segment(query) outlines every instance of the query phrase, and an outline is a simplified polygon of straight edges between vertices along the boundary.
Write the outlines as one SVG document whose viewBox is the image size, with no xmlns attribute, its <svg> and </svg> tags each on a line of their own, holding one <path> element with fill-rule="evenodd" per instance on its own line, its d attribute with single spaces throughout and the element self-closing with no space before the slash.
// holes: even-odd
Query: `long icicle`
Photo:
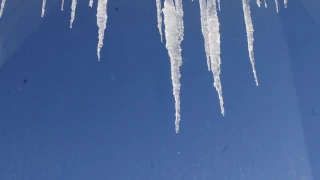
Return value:
<svg viewBox="0 0 320 180">
<path fill-rule="evenodd" d="M 163 38 L 162 27 L 162 22 L 163 24 L 162 19 L 162 15 L 161 4 L 161 0 L 156 0 L 157 12 L 158 27 L 161 40 L 161 42 L 163 42 Z"/>
<path fill-rule="evenodd" d="M 244 15 L 245 24 L 246 28 L 247 38 L 248 44 L 248 48 L 249 56 L 252 67 L 255 80 L 257 86 L 259 85 L 255 67 L 254 50 L 253 46 L 254 38 L 253 34 L 254 30 L 253 25 L 251 18 L 251 14 L 250 9 L 249 0 L 242 0 Z"/>
<path fill-rule="evenodd" d="M 224 102 L 222 92 L 222 87 L 220 78 L 221 70 L 220 65 L 221 67 L 221 60 L 220 56 L 221 52 L 220 47 L 220 34 L 219 29 L 220 31 L 220 25 L 217 12 L 217 8 L 216 1 L 214 0 L 208 0 L 207 3 L 207 11 L 208 29 L 209 49 L 210 50 L 211 70 L 213 74 L 214 80 L 214 87 L 215 87 L 218 94 L 220 104 L 221 114 L 225 116 Z"/>
<path fill-rule="evenodd" d="M 205 53 L 206 51 L 207 66 L 209 71 L 211 70 L 210 57 L 209 47 L 208 40 L 208 30 L 207 13 L 207 5 L 206 0 L 199 0 L 200 8 L 201 24 L 201 28 L 204 39 Z"/>
<path fill-rule="evenodd" d="M 183 22 L 183 18 L 182 1 L 180 0 L 175 1 L 175 8 L 173 0 L 165 0 L 164 5 L 163 11 L 164 17 L 165 32 L 166 42 L 166 46 L 170 58 L 171 66 L 171 76 L 173 87 L 173 93 L 175 101 L 175 130 L 177 134 L 179 132 L 180 114 L 180 85 L 181 87 L 180 80 L 181 75 L 180 72 L 180 67 L 182 64 L 181 47 L 181 43 L 183 39 L 184 27 Z"/>
<path fill-rule="evenodd" d="M 182 59 L 181 52 L 182 51 L 181 44 L 182 40 L 183 42 L 184 34 L 184 25 L 183 18 L 184 14 L 183 9 L 182 0 L 175 0 L 175 4 L 177 17 L 178 38 L 178 45 L 179 53 L 177 59 L 177 63 L 179 66 L 179 69 L 182 63 Z M 177 110 L 176 117 L 175 125 L 176 129 L 176 133 L 180 132 L 179 131 L 180 121 L 181 114 L 180 116 L 180 80 L 179 83 L 179 89 L 178 87 L 179 93 L 177 93 L 176 102 L 177 102 L 175 106 Z M 179 80 L 181 76 L 180 72 L 180 68 L 179 70 L 178 68 Z"/>
<path fill-rule="evenodd" d="M 98 35 L 98 40 L 97 51 L 98 61 L 100 61 L 100 55 L 101 49 L 103 46 L 104 34 L 107 24 L 107 17 L 108 19 L 107 12 L 107 0 L 98 0 L 97 13 L 97 17 Z"/>
<path fill-rule="evenodd" d="M 78 0 L 72 0 L 71 11 L 70 27 L 71 28 L 72 28 L 73 22 L 75 18 L 76 9 L 77 1 Z"/>
</svg>

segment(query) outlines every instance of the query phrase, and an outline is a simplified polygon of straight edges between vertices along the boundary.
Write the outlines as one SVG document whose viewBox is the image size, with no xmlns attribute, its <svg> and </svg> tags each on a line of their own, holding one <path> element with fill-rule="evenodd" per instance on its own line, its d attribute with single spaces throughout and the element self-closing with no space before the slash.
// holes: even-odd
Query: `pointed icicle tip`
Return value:
<svg viewBox="0 0 320 180">
<path fill-rule="evenodd" d="M 1 18 L 3 13 L 6 1 L 7 0 L 2 0 L 1 4 L 0 13 L 0 18 Z"/>
<path fill-rule="evenodd" d="M 265 9 L 266 7 L 267 9 L 267 4 L 266 0 L 264 0 Z"/>
<path fill-rule="evenodd" d="M 220 4 L 220 0 L 217 0 L 218 6 L 218 10 L 221 11 Z"/>
<path fill-rule="evenodd" d="M 98 40 L 97 51 L 98 61 L 100 61 L 100 55 L 101 49 L 103 46 L 104 34 L 107 24 L 107 17 L 108 19 L 107 12 L 107 0 L 98 0 L 97 11 L 96 17 L 97 17 L 98 35 Z"/>
<path fill-rule="evenodd" d="M 162 20 L 162 15 L 161 4 L 161 0 L 156 0 L 157 13 L 158 27 L 159 32 L 161 41 L 161 43 L 163 43 L 163 39 L 162 26 L 163 21 Z"/>
<path fill-rule="evenodd" d="M 250 0 L 242 0 L 244 16 L 246 31 L 247 35 L 247 39 L 249 56 L 253 72 L 255 81 L 257 86 L 258 86 L 258 80 L 256 71 L 255 66 L 254 49 L 254 33 L 253 35 L 254 30 L 252 21 L 251 16 L 249 1 Z"/>
<path fill-rule="evenodd" d="M 276 10 L 277 14 L 279 11 L 279 5 L 278 0 L 275 0 Z"/>
<path fill-rule="evenodd" d="M 45 12 L 46 0 L 43 0 L 42 6 L 42 10 L 41 17 L 44 17 Z"/>
<path fill-rule="evenodd" d="M 261 1 L 259 0 L 256 1 L 258 7 L 260 8 L 261 6 Z"/>
<path fill-rule="evenodd" d="M 182 4 L 182 0 L 176 0 L 174 5 L 173 0 L 164 0 L 164 7 L 162 11 L 164 16 L 165 35 L 166 41 L 166 47 L 168 51 L 168 54 L 170 58 L 171 70 L 171 77 L 173 88 L 173 94 L 175 102 L 175 129 L 177 134 L 179 132 L 180 114 L 180 85 L 181 87 L 180 79 L 181 75 L 180 72 L 180 68 L 182 64 L 181 47 L 181 43 L 183 39 L 184 33 L 183 10 Z"/>
<path fill-rule="evenodd" d="M 287 8 L 287 0 L 284 0 L 284 7 Z"/>
<path fill-rule="evenodd" d="M 62 0 L 61 7 L 61 11 L 64 11 L 64 0 Z"/>
<path fill-rule="evenodd" d="M 71 29 L 75 18 L 76 9 L 77 1 L 77 0 L 72 0 L 71 11 L 70 27 Z"/>
</svg>

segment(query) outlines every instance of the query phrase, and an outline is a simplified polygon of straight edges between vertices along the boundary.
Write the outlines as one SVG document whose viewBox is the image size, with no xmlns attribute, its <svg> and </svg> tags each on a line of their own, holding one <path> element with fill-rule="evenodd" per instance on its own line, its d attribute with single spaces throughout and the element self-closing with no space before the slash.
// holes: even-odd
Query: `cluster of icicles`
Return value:
<svg viewBox="0 0 320 180">
<path fill-rule="evenodd" d="M 180 112 L 180 67 L 182 64 L 181 47 L 181 43 L 183 40 L 184 32 L 183 11 L 182 0 L 164 0 L 163 10 L 161 0 L 156 0 L 157 14 L 159 32 L 161 37 L 161 42 L 163 42 L 162 24 L 164 23 L 165 26 L 164 31 L 165 31 L 166 45 L 170 59 L 171 65 L 171 76 L 173 87 L 173 93 L 175 101 L 175 130 L 177 134 L 179 132 Z M 199 0 L 200 8 L 202 32 L 204 39 L 204 44 L 206 55 L 208 68 L 213 74 L 214 82 L 214 86 L 217 90 L 221 109 L 221 115 L 225 114 L 220 75 L 220 67 L 221 63 L 220 54 L 220 39 L 218 11 L 220 8 L 220 0 Z M 242 0 L 243 10 L 247 36 L 249 57 L 251 63 L 256 84 L 258 87 L 258 80 L 255 68 L 255 63 L 253 45 L 254 38 L 253 35 L 254 30 L 251 18 L 249 0 Z M 104 34 L 107 22 L 107 0 L 98 0 L 97 9 L 98 43 L 97 50 L 98 59 L 100 62 L 100 52 L 103 45 Z M 75 16 L 77 0 L 72 0 L 71 10 L 70 29 L 72 26 Z M 2 16 L 6 0 L 1 0 L 0 17 Z M 45 13 L 46 0 L 43 0 L 42 7 L 41 17 L 43 17 Z M 279 9 L 279 4 L 278 0 L 275 0 L 277 13 Z M 255 0 L 259 8 L 261 5 L 261 0 Z M 64 0 L 62 0 L 61 6 L 61 10 L 64 11 Z M 93 0 L 89 0 L 89 5 L 91 8 L 93 4 Z M 284 0 L 284 7 L 287 7 L 287 0 Z M 267 8 L 266 0 L 264 0 L 264 6 Z"/>
</svg>

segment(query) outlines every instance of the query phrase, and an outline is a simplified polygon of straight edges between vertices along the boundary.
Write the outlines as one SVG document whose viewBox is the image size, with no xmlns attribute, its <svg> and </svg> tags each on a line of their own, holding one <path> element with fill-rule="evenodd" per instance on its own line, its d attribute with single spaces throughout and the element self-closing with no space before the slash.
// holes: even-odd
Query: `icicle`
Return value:
<svg viewBox="0 0 320 180">
<path fill-rule="evenodd" d="M 184 28 L 183 21 L 183 16 L 184 14 L 182 6 L 182 0 L 175 0 L 175 5 L 177 16 L 178 27 L 179 39 L 180 40 L 182 41 L 183 39 Z"/>
<path fill-rule="evenodd" d="M 287 7 L 287 0 L 284 0 L 284 5 L 286 9 Z"/>
<path fill-rule="evenodd" d="M 180 71 L 180 67 L 182 64 L 181 47 L 181 43 L 183 39 L 184 28 L 183 21 L 183 17 L 182 0 L 176 0 L 175 3 L 176 7 L 175 8 L 173 0 L 165 0 L 163 9 L 165 29 L 166 45 L 170 59 L 171 65 L 171 76 L 173 87 L 173 93 L 175 101 L 175 111 L 176 109 L 175 118 L 176 116 L 175 123 L 175 129 L 177 134 L 179 132 L 180 112 L 180 78 L 181 76 Z"/>
<path fill-rule="evenodd" d="M 161 41 L 162 43 L 163 41 L 162 35 L 163 37 L 162 30 L 162 17 L 161 4 L 161 0 L 156 0 L 157 11 L 158 27 L 160 35 Z"/>
<path fill-rule="evenodd" d="M 64 11 L 64 0 L 62 0 L 61 7 L 61 11 Z"/>
<path fill-rule="evenodd" d="M 217 0 L 218 4 L 218 8 L 220 12 L 221 9 L 220 8 L 220 0 Z"/>
<path fill-rule="evenodd" d="M 46 0 L 43 0 L 42 7 L 42 12 L 41 17 L 43 17 L 45 13 L 45 10 Z"/>
<path fill-rule="evenodd" d="M 258 0 L 256 2 L 259 8 L 261 6 L 261 2 L 262 1 Z"/>
<path fill-rule="evenodd" d="M 275 0 L 276 8 L 277 14 L 279 11 L 279 9 L 278 0 Z"/>
<path fill-rule="evenodd" d="M 6 0 L 2 0 L 1 4 L 0 13 L 0 19 L 2 16 L 5 5 Z"/>
<path fill-rule="evenodd" d="M 216 1 L 214 0 L 208 0 L 207 3 L 207 12 L 208 32 L 209 46 L 210 54 L 211 66 L 211 70 L 213 74 L 214 80 L 214 87 L 215 87 L 218 94 L 220 104 L 221 114 L 225 116 L 224 104 L 222 92 L 221 80 L 220 79 L 221 70 L 220 68 L 221 64 L 220 53 L 221 55 L 220 46 L 220 36 L 219 27 L 220 25 L 217 12 Z"/>
<path fill-rule="evenodd" d="M 89 5 L 92 9 L 93 4 L 93 0 L 90 0 L 89 3 Z"/>
<path fill-rule="evenodd" d="M 179 80 L 181 76 L 180 71 L 180 69 L 179 69 L 182 64 L 182 60 L 181 51 L 182 51 L 181 46 L 181 42 L 183 41 L 184 35 L 184 24 L 183 19 L 184 13 L 183 11 L 182 0 L 175 0 L 175 3 L 177 18 L 178 39 L 178 43 L 176 47 L 178 47 L 178 57 L 176 57 L 176 65 L 177 63 L 179 68 L 174 71 L 176 71 L 175 76 L 178 77 L 179 77 L 178 82 L 174 83 L 176 84 L 176 87 L 174 89 L 176 97 L 175 96 L 176 106 L 175 104 L 176 110 L 176 115 L 175 128 L 177 134 L 179 132 L 180 114 L 180 80 Z"/>
<path fill-rule="evenodd" d="M 75 18 L 75 14 L 76 10 L 77 0 L 72 0 L 71 11 L 70 27 L 71 28 L 72 28 L 73 22 Z"/>
<path fill-rule="evenodd" d="M 98 37 L 97 54 L 99 62 L 100 60 L 100 54 L 102 46 L 103 46 L 104 34 L 106 28 L 107 22 L 107 17 L 108 19 L 107 12 L 107 0 L 98 0 L 97 13 L 97 25 L 99 30 L 98 31 Z"/>
<path fill-rule="evenodd" d="M 265 9 L 266 7 L 267 9 L 267 4 L 266 0 L 264 0 Z"/>
<path fill-rule="evenodd" d="M 210 57 L 209 51 L 208 36 L 208 30 L 207 13 L 207 7 L 206 0 L 199 0 L 200 8 L 201 24 L 202 32 L 204 39 L 204 43 L 206 55 L 208 69 L 209 71 L 211 70 Z"/>
<path fill-rule="evenodd" d="M 258 79 L 256 74 L 255 65 L 254 53 L 253 44 L 254 40 L 253 33 L 254 31 L 252 22 L 251 18 L 249 0 L 242 0 L 244 15 L 246 30 L 247 35 L 248 47 L 249 56 L 252 67 L 255 80 L 257 87 L 258 85 Z"/>
</svg>

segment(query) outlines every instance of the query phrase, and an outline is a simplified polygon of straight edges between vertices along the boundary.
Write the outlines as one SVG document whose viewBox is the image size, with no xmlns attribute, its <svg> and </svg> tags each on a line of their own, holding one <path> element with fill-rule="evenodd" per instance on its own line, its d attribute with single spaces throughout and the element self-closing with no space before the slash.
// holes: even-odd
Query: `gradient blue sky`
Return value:
<svg viewBox="0 0 320 180">
<path fill-rule="evenodd" d="M 220 13 L 221 33 L 222 87 L 225 101 L 226 117 L 221 116 L 217 93 L 213 86 L 213 75 L 207 71 L 203 38 L 201 32 L 199 6 L 198 1 L 184 0 L 185 37 L 182 46 L 183 64 L 181 68 L 181 122 L 179 135 L 174 132 L 174 103 L 170 73 L 170 62 L 165 44 L 161 44 L 157 26 L 155 0 L 109 0 L 107 29 L 101 56 L 101 62 L 97 62 L 96 49 L 97 39 L 96 8 L 90 9 L 87 1 L 79 1 L 73 28 L 69 28 L 71 1 L 65 1 L 65 12 L 60 12 L 60 1 L 52 1 L 41 24 L 41 0 L 34 6 L 28 6 L 28 13 L 21 14 L 21 6 L 8 3 L 0 24 L 0 31 L 9 34 L 1 41 L 2 51 L 9 52 L 0 74 L 0 179 L 9 180 L 179 180 L 271 180 L 283 180 L 320 179 L 319 136 L 320 117 L 313 110 L 320 112 L 319 58 L 320 32 L 319 22 L 320 14 L 312 8 L 319 4 L 316 0 L 290 1 L 287 10 L 281 4 L 279 15 L 275 10 L 274 2 L 270 0 L 268 9 L 256 7 L 252 2 L 252 17 L 255 30 L 255 49 L 256 65 L 260 86 L 256 88 L 248 55 L 245 27 L 241 1 L 222 0 Z M 33 29 L 31 34 L 23 33 L 25 28 Z M 22 85 L 25 78 L 27 83 Z"/>
</svg>

